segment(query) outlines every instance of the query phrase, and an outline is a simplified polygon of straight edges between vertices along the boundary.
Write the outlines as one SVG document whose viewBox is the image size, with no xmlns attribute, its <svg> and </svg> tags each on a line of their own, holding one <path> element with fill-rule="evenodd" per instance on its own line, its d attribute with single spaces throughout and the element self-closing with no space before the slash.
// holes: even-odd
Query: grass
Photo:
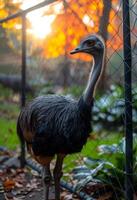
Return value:
<svg viewBox="0 0 137 200">
<path fill-rule="evenodd" d="M 19 107 L 17 103 L 13 103 L 12 100 L 12 99 L 14 95 L 12 91 L 0 85 L 0 93 L 2 94 L 0 97 L 0 146 L 5 146 L 11 149 L 16 149 L 19 142 L 16 133 L 16 122 L 19 111 Z"/>
<path fill-rule="evenodd" d="M 0 146 L 5 146 L 11 149 L 16 149 L 19 142 L 16 134 L 16 125 L 15 120 L 8 120 L 4 118 L 0 118 Z"/>
</svg>

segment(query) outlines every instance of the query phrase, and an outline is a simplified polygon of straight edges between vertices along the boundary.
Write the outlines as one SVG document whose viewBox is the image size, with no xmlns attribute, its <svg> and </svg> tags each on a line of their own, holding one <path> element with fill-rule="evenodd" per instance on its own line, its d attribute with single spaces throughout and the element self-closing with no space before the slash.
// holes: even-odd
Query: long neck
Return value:
<svg viewBox="0 0 137 200">
<path fill-rule="evenodd" d="M 83 98 L 85 103 L 88 105 L 89 105 L 93 102 L 92 101 L 94 94 L 98 79 L 99 79 L 102 69 L 104 57 L 104 51 L 99 54 L 94 56 L 93 66 L 91 71 L 90 74 L 86 89 L 85 90 L 83 94 Z"/>
</svg>

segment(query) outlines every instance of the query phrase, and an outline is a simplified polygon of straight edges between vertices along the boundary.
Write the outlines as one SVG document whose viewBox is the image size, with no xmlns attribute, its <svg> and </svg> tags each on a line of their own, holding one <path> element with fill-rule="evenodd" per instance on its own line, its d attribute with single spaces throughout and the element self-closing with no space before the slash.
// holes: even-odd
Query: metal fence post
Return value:
<svg viewBox="0 0 137 200">
<path fill-rule="evenodd" d="M 123 0 L 123 32 L 124 52 L 124 62 L 125 90 L 125 131 L 126 143 L 126 147 L 125 152 L 126 152 L 125 171 L 126 171 L 125 178 L 125 199 L 128 200 L 133 200 L 133 150 L 133 137 L 132 118 L 132 77 L 131 75 L 132 69 L 131 46 L 130 26 L 129 4 L 129 0 Z"/>
<path fill-rule="evenodd" d="M 22 16 L 22 61 L 21 76 L 21 107 L 24 107 L 25 106 L 26 96 L 26 16 L 24 13 Z"/>
</svg>

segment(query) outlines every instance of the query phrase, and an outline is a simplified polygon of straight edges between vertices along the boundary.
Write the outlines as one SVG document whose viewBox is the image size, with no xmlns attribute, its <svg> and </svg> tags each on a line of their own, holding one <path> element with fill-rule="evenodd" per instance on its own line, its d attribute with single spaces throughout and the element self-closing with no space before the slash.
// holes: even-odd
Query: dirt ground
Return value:
<svg viewBox="0 0 137 200">
<path fill-rule="evenodd" d="M 2 152 L 0 149 L 0 200 L 18 200 L 22 199 L 27 200 L 43 200 L 43 187 L 41 178 L 40 174 L 30 168 L 26 167 L 25 169 L 20 169 L 19 166 L 19 160 L 15 152 L 11 152 L 6 150 Z M 72 200 L 70 199 L 78 200 L 78 198 L 68 192 L 68 191 L 61 189 L 61 200 Z M 53 184 L 50 188 L 50 192 L 49 197 L 50 200 L 54 200 L 54 187 Z"/>
</svg>

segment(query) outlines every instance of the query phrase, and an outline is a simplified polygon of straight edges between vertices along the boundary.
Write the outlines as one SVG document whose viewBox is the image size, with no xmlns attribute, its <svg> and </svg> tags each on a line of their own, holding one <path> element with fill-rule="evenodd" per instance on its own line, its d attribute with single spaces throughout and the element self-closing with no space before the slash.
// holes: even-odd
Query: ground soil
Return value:
<svg viewBox="0 0 137 200">
<path fill-rule="evenodd" d="M 16 152 L 13 152 L 5 150 L 4 151 L 0 149 L 0 200 L 18 200 L 22 199 L 27 200 L 43 200 L 43 187 L 41 177 L 41 175 L 35 171 L 28 167 L 24 168 L 26 169 L 22 169 L 18 166 L 20 166 L 18 157 Z M 70 199 L 78 200 L 78 198 L 74 196 L 70 193 L 68 191 L 64 190 L 61 187 L 61 200 L 72 200 Z M 54 185 L 52 185 L 50 189 L 49 200 L 54 200 Z"/>
</svg>

